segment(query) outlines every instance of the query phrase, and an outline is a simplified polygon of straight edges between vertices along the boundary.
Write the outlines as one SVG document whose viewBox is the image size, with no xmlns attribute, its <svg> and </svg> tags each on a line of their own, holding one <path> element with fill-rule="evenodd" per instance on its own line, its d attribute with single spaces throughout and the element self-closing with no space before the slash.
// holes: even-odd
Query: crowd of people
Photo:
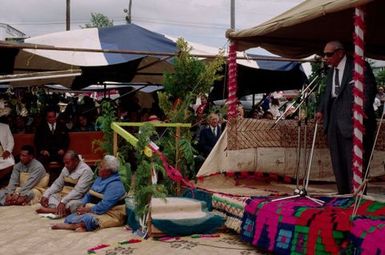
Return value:
<svg viewBox="0 0 385 255">
<path fill-rule="evenodd" d="M 35 212 L 55 215 L 55 217 L 65 217 L 65 223 L 55 225 L 52 229 L 72 229 L 78 231 L 90 231 L 100 228 L 124 225 L 125 211 L 123 204 L 126 192 L 118 174 L 119 160 L 113 156 L 105 155 L 95 172 L 99 176 L 95 179 L 94 170 L 82 160 L 81 156 L 69 148 L 69 132 L 76 131 L 92 131 L 96 129 L 93 123 L 97 116 L 97 110 L 93 102 L 88 99 L 81 106 L 76 107 L 70 102 L 65 110 L 59 113 L 58 105 L 50 104 L 41 115 L 37 115 L 27 128 L 26 123 L 15 125 L 19 119 L 9 117 L 10 111 L 2 111 L 3 115 L 0 124 L 0 206 L 23 205 L 28 205 L 40 203 L 41 207 Z M 12 156 L 15 143 L 12 131 L 16 133 L 34 133 L 34 143 L 22 145 L 19 155 Z M 52 172 L 49 165 L 54 162 L 59 164 L 59 174 L 56 179 L 52 179 Z M 78 120 L 77 124 L 71 125 L 69 120 Z M 75 224 L 76 228 L 71 228 L 72 224 Z"/>
<path fill-rule="evenodd" d="M 0 183 L 3 187 L 0 191 L 0 206 L 40 203 L 41 207 L 35 211 L 41 213 L 51 213 L 60 217 L 65 217 L 64 223 L 54 225 L 52 229 L 67 229 L 79 231 L 90 231 L 99 228 L 123 225 L 125 216 L 124 199 L 126 192 L 118 174 L 119 160 L 110 155 L 105 155 L 98 168 L 97 177 L 94 181 L 94 173 L 90 166 L 83 162 L 77 153 L 69 148 L 69 132 L 82 132 L 99 130 L 95 122 L 98 115 L 96 104 L 90 97 L 84 97 L 80 105 L 75 99 L 69 100 L 65 109 L 58 114 L 58 104 L 51 104 L 42 115 L 30 121 L 20 116 L 8 120 L 8 124 L 0 123 Z M 334 41 L 326 44 L 324 51 L 324 60 L 330 67 L 326 80 L 326 88 L 322 96 L 315 118 L 319 123 L 323 122 L 324 130 L 328 140 L 333 169 L 339 194 L 347 194 L 352 192 L 352 149 L 353 145 L 352 108 L 352 88 L 345 83 L 352 80 L 352 59 L 346 52 L 340 42 Z M 197 171 L 210 153 L 222 134 L 226 124 L 224 117 L 208 100 L 206 95 L 201 95 L 198 104 L 190 106 L 194 116 L 193 129 L 193 144 L 198 152 L 195 163 Z M 238 118 L 273 119 L 300 119 L 296 106 L 298 102 L 293 97 L 284 98 L 277 93 L 264 94 L 264 98 L 247 113 L 241 103 L 237 105 Z M 375 119 L 381 117 L 384 112 L 385 95 L 383 86 L 377 87 L 369 65 L 366 68 L 364 119 L 365 130 L 374 130 L 376 126 Z M 128 95 L 116 108 L 116 119 L 122 121 L 164 121 L 164 116 L 156 101 L 152 109 L 142 109 L 133 95 Z M 14 145 L 12 133 L 30 133 L 34 133 L 34 145 L 24 145 L 21 150 L 17 164 L 12 153 Z M 373 145 L 373 132 L 365 132 L 364 143 L 363 170 L 369 161 L 369 153 Z M 60 162 L 62 169 L 59 175 L 49 187 L 49 175 L 47 171 L 49 162 Z"/>
</svg>

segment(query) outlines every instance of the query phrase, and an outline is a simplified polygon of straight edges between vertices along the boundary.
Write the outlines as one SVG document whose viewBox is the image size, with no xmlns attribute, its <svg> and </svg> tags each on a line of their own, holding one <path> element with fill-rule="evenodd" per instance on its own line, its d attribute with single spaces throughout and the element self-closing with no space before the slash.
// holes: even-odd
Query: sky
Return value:
<svg viewBox="0 0 385 255">
<path fill-rule="evenodd" d="M 132 22 L 153 31 L 175 37 L 182 37 L 189 41 L 195 42 L 214 47 L 226 47 L 225 31 L 230 27 L 230 0 L 132 0 Z M 10 25 L 30 36 L 35 36 L 65 30 L 65 14 L 66 0 L 0 0 L 0 23 L 5 23 Z M 259 24 L 302 2 L 302 0 L 235 0 L 235 24 L 236 30 L 248 28 Z M 71 30 L 79 29 L 90 21 L 90 13 L 101 13 L 113 20 L 115 25 L 124 24 L 126 14 L 123 10 L 128 8 L 129 0 L 71 0 Z"/>
</svg>

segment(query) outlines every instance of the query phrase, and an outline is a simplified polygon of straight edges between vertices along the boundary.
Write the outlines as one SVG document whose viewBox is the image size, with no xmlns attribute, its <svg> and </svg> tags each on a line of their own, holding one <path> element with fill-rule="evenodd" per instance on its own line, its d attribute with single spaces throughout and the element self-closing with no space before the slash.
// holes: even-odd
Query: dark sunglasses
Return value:
<svg viewBox="0 0 385 255">
<path fill-rule="evenodd" d="M 330 52 L 325 52 L 324 51 L 323 56 L 328 57 L 332 57 L 338 50 L 342 50 L 340 49 L 335 49 L 334 51 Z"/>
</svg>

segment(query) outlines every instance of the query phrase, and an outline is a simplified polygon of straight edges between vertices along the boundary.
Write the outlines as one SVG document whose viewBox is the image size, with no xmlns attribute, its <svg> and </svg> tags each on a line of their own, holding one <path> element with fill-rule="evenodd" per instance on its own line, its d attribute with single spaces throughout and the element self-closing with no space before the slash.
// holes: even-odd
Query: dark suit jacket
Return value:
<svg viewBox="0 0 385 255">
<path fill-rule="evenodd" d="M 347 58 L 341 84 L 341 90 L 339 95 L 335 99 L 336 108 L 334 108 L 339 110 L 335 114 L 337 121 L 337 125 L 343 136 L 347 138 L 352 137 L 353 133 L 353 124 L 352 120 L 353 116 L 353 92 L 354 84 L 353 79 L 354 63 L 353 58 L 347 56 Z M 367 117 L 364 121 L 364 125 L 369 128 L 373 125 L 375 126 L 375 113 L 373 107 L 374 98 L 376 94 L 376 85 L 375 78 L 368 63 L 366 63 L 365 79 L 364 96 L 365 94 L 364 105 L 364 112 Z M 328 72 L 326 82 L 326 88 L 319 107 L 319 111 L 323 113 L 324 132 L 327 133 L 328 126 L 330 121 L 330 111 L 332 104 L 332 99 L 331 94 L 333 81 L 332 81 L 334 69 L 332 67 Z"/>
<path fill-rule="evenodd" d="M 34 140 L 37 152 L 38 155 L 41 150 L 46 150 L 50 152 L 50 154 L 56 154 L 62 148 L 65 152 L 68 148 L 69 142 L 69 137 L 66 126 L 59 122 L 56 123 L 56 127 L 54 133 L 52 133 L 49 127 L 47 122 L 43 122 L 40 126 L 36 131 Z"/>
<path fill-rule="evenodd" d="M 221 129 L 218 125 L 217 128 L 216 137 L 213 133 L 210 126 L 209 126 L 205 128 L 200 132 L 199 140 L 198 144 L 200 153 L 205 157 L 207 157 L 216 143 L 219 138 L 221 134 Z"/>
</svg>

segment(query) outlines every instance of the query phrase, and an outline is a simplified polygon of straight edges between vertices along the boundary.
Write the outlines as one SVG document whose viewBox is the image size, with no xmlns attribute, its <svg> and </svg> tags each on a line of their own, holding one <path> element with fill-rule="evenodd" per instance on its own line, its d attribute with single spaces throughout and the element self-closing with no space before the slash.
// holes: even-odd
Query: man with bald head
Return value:
<svg viewBox="0 0 385 255">
<path fill-rule="evenodd" d="M 40 203 L 42 207 L 36 210 L 37 213 L 53 213 L 61 217 L 65 216 L 75 211 L 80 204 L 80 200 L 86 193 L 89 189 L 93 181 L 93 172 L 88 165 L 79 159 L 79 155 L 73 151 L 67 151 L 64 156 L 64 167 L 60 175 L 48 189 L 44 193 Z"/>
<path fill-rule="evenodd" d="M 330 68 L 327 74 L 326 87 L 320 103 L 316 117 L 316 121 L 323 121 L 324 132 L 327 136 L 333 168 L 339 194 L 348 194 L 353 192 L 352 181 L 353 176 L 352 167 L 353 143 L 353 93 L 354 83 L 353 79 L 354 65 L 354 61 L 352 57 L 347 55 L 344 46 L 338 41 L 331 41 L 326 44 L 324 48 L 324 61 Z M 369 65 L 366 63 L 365 71 L 364 100 L 363 111 L 365 131 L 363 139 L 364 142 L 363 167 L 364 172 L 368 163 L 374 139 L 373 135 L 375 132 L 376 122 L 373 104 L 376 93 L 376 85 L 375 78 Z"/>
</svg>

